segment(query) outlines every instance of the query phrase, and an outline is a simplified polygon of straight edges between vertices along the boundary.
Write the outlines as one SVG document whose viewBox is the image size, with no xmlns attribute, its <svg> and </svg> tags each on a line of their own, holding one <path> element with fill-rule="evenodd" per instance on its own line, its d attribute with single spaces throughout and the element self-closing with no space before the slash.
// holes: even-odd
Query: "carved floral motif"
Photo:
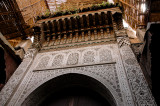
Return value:
<svg viewBox="0 0 160 106">
<path fill-rule="evenodd" d="M 45 68 L 47 65 L 49 61 L 50 57 L 48 56 L 43 57 L 41 60 L 40 60 L 38 65 L 37 66 L 38 69 Z"/>
<path fill-rule="evenodd" d="M 63 62 L 64 57 L 62 56 L 64 55 L 58 55 L 54 57 L 52 64 L 53 67 L 61 66 Z"/>
<path fill-rule="evenodd" d="M 95 61 L 95 53 L 92 51 L 88 51 L 84 54 L 83 58 L 84 58 L 83 62 L 86 63 L 94 63 Z"/>
<path fill-rule="evenodd" d="M 111 62 L 112 60 L 112 58 L 111 51 L 107 49 L 104 49 L 99 52 L 100 58 L 100 62 Z"/>
<path fill-rule="evenodd" d="M 72 53 L 68 56 L 67 65 L 74 65 L 78 64 L 79 56 L 79 54 L 77 53 Z"/>
</svg>

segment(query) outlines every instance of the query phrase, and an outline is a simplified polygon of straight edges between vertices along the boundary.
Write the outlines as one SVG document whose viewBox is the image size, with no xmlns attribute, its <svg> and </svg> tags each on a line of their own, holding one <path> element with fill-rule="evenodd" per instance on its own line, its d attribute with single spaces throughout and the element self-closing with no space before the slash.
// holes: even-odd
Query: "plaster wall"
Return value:
<svg viewBox="0 0 160 106">
<path fill-rule="evenodd" d="M 116 102 L 116 106 L 143 106 L 145 105 L 156 106 L 156 105 L 148 87 L 141 69 L 129 45 L 124 45 L 120 47 L 117 43 L 113 43 L 113 44 L 85 47 L 74 49 L 63 50 L 57 51 L 52 51 L 37 53 L 35 49 L 31 49 L 26 55 L 25 58 L 20 66 L 16 71 L 10 80 L 4 88 L 0 94 L 0 105 L 15 106 L 20 106 L 24 101 L 25 103 L 26 98 L 31 98 L 27 101 L 34 105 L 41 97 L 39 96 L 37 100 L 29 96 L 34 91 L 40 86 L 46 82 L 59 76 L 70 73 L 75 73 L 85 75 L 90 77 L 102 83 L 109 91 L 113 96 Z M 14 77 L 18 75 L 18 78 Z"/>
</svg>

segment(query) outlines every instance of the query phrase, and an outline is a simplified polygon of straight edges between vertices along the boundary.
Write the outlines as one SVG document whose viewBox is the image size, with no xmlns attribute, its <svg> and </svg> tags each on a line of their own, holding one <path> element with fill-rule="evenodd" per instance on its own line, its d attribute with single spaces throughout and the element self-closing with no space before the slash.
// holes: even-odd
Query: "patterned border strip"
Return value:
<svg viewBox="0 0 160 106">
<path fill-rule="evenodd" d="M 71 66 L 67 66 L 55 68 L 51 68 L 39 69 L 34 69 L 33 72 L 39 71 L 50 70 L 62 69 L 69 68 L 81 67 L 88 66 L 98 65 L 109 64 L 116 64 L 116 62 L 109 62 L 105 63 L 101 63 L 93 64 L 94 63 L 90 64 L 86 64 L 80 65 Z"/>
<path fill-rule="evenodd" d="M 147 83 L 140 66 L 139 65 L 136 59 L 134 54 L 133 53 L 133 52 L 129 46 L 124 46 L 120 48 L 120 51 L 123 62 L 125 68 L 128 81 L 133 97 L 134 100 L 136 105 L 139 106 L 156 106 L 156 104 L 153 97 L 152 96 L 152 95 Z"/>
</svg>

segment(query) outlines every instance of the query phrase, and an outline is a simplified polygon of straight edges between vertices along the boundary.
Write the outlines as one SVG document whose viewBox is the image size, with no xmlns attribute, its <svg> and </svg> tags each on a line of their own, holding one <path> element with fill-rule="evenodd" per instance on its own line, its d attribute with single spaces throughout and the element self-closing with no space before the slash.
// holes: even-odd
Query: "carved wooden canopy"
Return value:
<svg viewBox="0 0 160 106">
<path fill-rule="evenodd" d="M 115 41 L 115 30 L 118 30 L 123 28 L 122 21 L 122 16 L 121 12 L 119 8 L 111 8 L 109 9 L 105 9 L 89 12 L 77 13 L 79 14 L 73 15 L 69 15 L 52 18 L 47 19 L 39 21 L 37 23 L 34 28 L 35 36 L 33 46 L 41 46 L 43 50 L 44 49 L 59 48 L 70 46 L 80 45 L 87 44 L 91 44 L 98 43 L 102 42 Z"/>
</svg>

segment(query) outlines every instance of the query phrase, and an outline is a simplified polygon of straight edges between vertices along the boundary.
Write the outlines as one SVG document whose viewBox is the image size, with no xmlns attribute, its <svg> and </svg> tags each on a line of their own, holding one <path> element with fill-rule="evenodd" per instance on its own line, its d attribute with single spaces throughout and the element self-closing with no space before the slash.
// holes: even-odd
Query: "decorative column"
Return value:
<svg viewBox="0 0 160 106">
<path fill-rule="evenodd" d="M 83 30 L 82 32 L 82 40 L 80 41 L 85 41 L 85 35 Z"/>
<path fill-rule="evenodd" d="M 137 106 L 156 106 L 156 104 L 153 97 L 152 98 L 152 94 L 149 88 L 148 83 L 147 83 L 141 68 L 136 59 L 135 55 L 132 50 L 130 46 L 130 42 L 128 37 L 126 36 L 120 36 L 122 37 L 117 37 L 117 41 L 119 46 L 119 50 L 122 60 L 124 66 L 127 79 L 130 87 L 131 93 L 133 97 L 134 102 L 136 105 Z"/>
<path fill-rule="evenodd" d="M 98 39 L 97 30 L 95 28 L 94 33 L 94 39 Z"/>
<path fill-rule="evenodd" d="M 16 90 L 23 79 L 23 78 L 27 72 L 31 65 L 34 59 L 35 55 L 36 55 L 38 50 L 36 48 L 33 48 L 29 49 L 25 55 L 23 60 L 22 62 L 17 69 L 13 74 L 9 80 L 3 88 L 0 93 L 0 106 L 1 106 L 8 105 L 6 104 L 10 101 L 10 97 L 11 99 L 13 95 Z"/>
<path fill-rule="evenodd" d="M 64 34 L 64 39 L 63 43 L 65 44 L 67 39 L 67 34 Z"/>
<path fill-rule="evenodd" d="M 62 34 L 58 35 L 58 44 L 60 44 L 61 40 L 61 35 Z"/>
<path fill-rule="evenodd" d="M 55 36 L 53 35 L 51 42 L 49 46 L 53 46 L 55 42 Z"/>
<path fill-rule="evenodd" d="M 76 37 L 75 40 L 75 42 L 78 42 L 78 37 L 79 35 L 77 31 L 75 37 Z"/>
<path fill-rule="evenodd" d="M 40 39 L 41 35 L 41 28 L 39 26 L 35 26 L 34 28 L 33 26 L 34 34 L 34 41 L 32 45 L 33 48 L 37 48 L 41 47 Z"/>
<path fill-rule="evenodd" d="M 104 38 L 104 34 L 103 29 L 100 29 L 101 37 L 102 40 Z"/>
<path fill-rule="evenodd" d="M 72 33 L 70 33 L 69 42 L 70 43 L 72 43 L 72 37 L 73 37 Z"/>
<path fill-rule="evenodd" d="M 45 40 L 45 31 L 46 33 L 45 28 L 45 23 L 44 21 L 41 25 L 41 30 L 40 41 L 42 44 Z"/>
<path fill-rule="evenodd" d="M 109 38 L 110 34 L 110 30 L 111 29 L 107 28 L 107 35 Z"/>
<path fill-rule="evenodd" d="M 91 31 L 89 29 L 88 34 L 88 41 L 92 40 L 91 39 Z"/>
</svg>

